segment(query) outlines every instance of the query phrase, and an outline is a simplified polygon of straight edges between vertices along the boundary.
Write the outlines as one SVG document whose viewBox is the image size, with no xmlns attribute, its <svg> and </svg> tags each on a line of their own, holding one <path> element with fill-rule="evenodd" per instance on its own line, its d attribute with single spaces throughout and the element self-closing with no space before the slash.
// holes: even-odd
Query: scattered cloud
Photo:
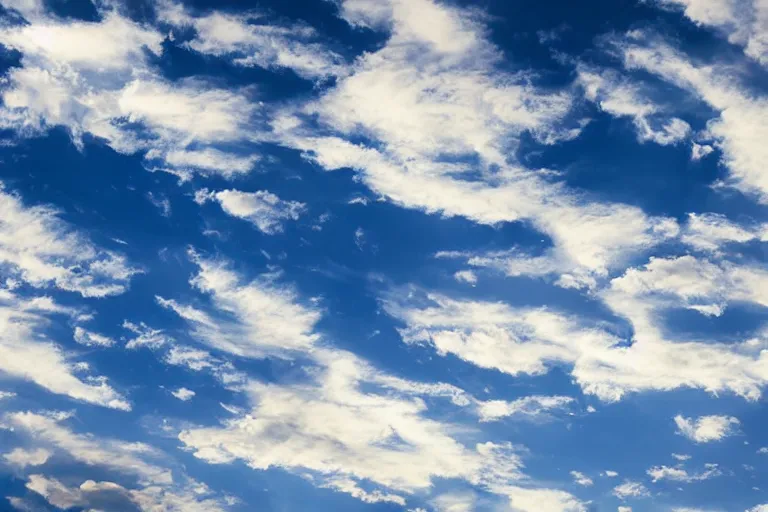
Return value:
<svg viewBox="0 0 768 512">
<path fill-rule="evenodd" d="M 705 464 L 705 470 L 695 474 L 691 474 L 686 470 L 680 467 L 654 466 L 645 472 L 651 477 L 653 482 L 664 480 L 668 480 L 688 483 L 710 479 L 722 475 L 722 471 L 719 469 L 717 464 Z"/>
<path fill-rule="evenodd" d="M 722 416 L 714 415 L 695 418 L 687 418 L 681 415 L 677 415 L 674 419 L 678 429 L 678 433 L 691 440 L 697 443 L 705 443 L 722 440 L 726 437 L 733 435 L 737 432 L 740 422 L 737 418 L 730 416 Z"/>
<path fill-rule="evenodd" d="M 306 210 L 306 204 L 295 201 L 286 201 L 267 191 L 259 191 L 251 193 L 234 190 L 225 190 L 217 192 L 210 192 L 206 189 L 196 191 L 195 200 L 198 204 L 203 204 L 208 201 L 218 202 L 224 211 L 228 214 L 248 221 L 263 233 L 271 235 L 284 231 L 284 221 L 293 220 L 298 220 L 299 216 Z"/>
<path fill-rule="evenodd" d="M 0 182 L 0 217 L 4 220 L 0 225 L 0 263 L 9 266 L 15 276 L 36 287 L 43 288 L 52 285 L 60 289 L 79 293 L 85 297 L 102 297 L 120 294 L 126 291 L 131 278 L 139 270 L 129 267 L 124 256 L 95 246 L 89 239 L 62 220 L 55 209 L 42 205 L 35 206 L 25 205 L 20 196 L 9 192 Z"/>
<path fill-rule="evenodd" d="M 111 338 L 85 329 L 76 325 L 73 335 L 75 341 L 81 345 L 90 346 L 94 346 L 109 347 L 114 345 L 115 341 Z"/>
<path fill-rule="evenodd" d="M 184 401 L 188 401 L 192 399 L 196 394 L 195 392 L 186 388 L 182 387 L 171 392 L 172 395 L 179 400 Z"/>
<path fill-rule="evenodd" d="M 613 495 L 620 499 L 624 500 L 628 498 L 642 498 L 650 496 L 650 492 L 648 490 L 642 483 L 634 481 L 627 480 L 613 489 Z"/>
<path fill-rule="evenodd" d="M 0 372 L 9 378 L 28 380 L 52 393 L 61 394 L 80 401 L 126 411 L 131 409 L 129 402 L 118 392 L 107 383 L 106 377 L 89 376 L 84 379 L 77 375 L 82 371 L 73 361 L 73 357 L 60 346 L 45 339 L 45 326 L 49 323 L 51 315 L 63 315 L 71 312 L 46 297 L 24 298 L 16 296 L 9 290 L 0 288 Z"/>
<path fill-rule="evenodd" d="M 571 471 L 570 474 L 572 476 L 575 483 L 581 486 L 591 486 L 594 484 L 593 480 L 585 475 L 585 474 L 578 471 Z"/>
</svg>

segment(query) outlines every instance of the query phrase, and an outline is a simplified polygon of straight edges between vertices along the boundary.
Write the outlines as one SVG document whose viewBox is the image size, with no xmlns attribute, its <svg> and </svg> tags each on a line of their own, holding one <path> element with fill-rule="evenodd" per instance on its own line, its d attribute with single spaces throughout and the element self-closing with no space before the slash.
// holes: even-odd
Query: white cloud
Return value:
<svg viewBox="0 0 768 512">
<path fill-rule="evenodd" d="M 691 160 L 698 161 L 704 158 L 710 154 L 714 151 L 713 147 L 707 144 L 698 144 L 693 141 L 691 151 Z"/>
<path fill-rule="evenodd" d="M 615 471 L 607 470 L 604 472 L 604 476 L 611 478 L 614 478 L 619 476 L 619 473 Z"/>
<path fill-rule="evenodd" d="M 161 2 L 158 7 L 158 13 L 161 20 L 178 27 L 192 27 L 196 33 L 193 39 L 184 43 L 185 47 L 204 54 L 228 58 L 235 64 L 243 66 L 257 66 L 265 68 L 287 68 L 306 78 L 319 79 L 329 77 L 344 72 L 341 57 L 330 51 L 317 41 L 318 37 L 310 27 L 302 25 L 279 26 L 273 23 L 264 23 L 265 15 L 253 12 L 242 14 L 227 14 L 213 11 L 203 16 L 192 16 L 180 5 L 175 5 L 169 2 Z"/>
<path fill-rule="evenodd" d="M 718 251 L 724 243 L 743 243 L 759 239 L 762 231 L 759 227 L 751 229 L 731 222 L 728 218 L 722 215 L 710 213 L 698 214 L 691 213 L 680 240 L 696 249 L 704 251 Z"/>
<path fill-rule="evenodd" d="M 188 401 L 192 399 L 196 394 L 195 392 L 186 388 L 182 387 L 170 392 L 174 397 L 182 401 Z"/>
<path fill-rule="evenodd" d="M 217 173 L 229 178 L 248 173 L 258 160 L 258 155 L 241 156 L 211 148 L 197 150 L 185 149 L 176 149 L 163 154 L 157 151 L 148 153 L 148 158 L 153 158 L 161 155 L 163 161 L 183 177 L 187 176 L 190 172 Z"/>
<path fill-rule="evenodd" d="M 225 421 L 220 427 L 205 427 L 186 429 L 178 437 L 197 457 L 212 463 L 227 463 L 240 459 L 255 470 L 277 467 L 299 472 L 310 471 L 318 484 L 349 492 L 363 499 L 370 498 L 370 491 L 359 495 L 359 482 L 366 481 L 399 494 L 429 490 L 434 478 L 459 478 L 511 499 L 523 502 L 531 493 L 551 491 L 518 488 L 509 484 L 522 478 L 522 462 L 514 447 L 486 442 L 467 447 L 452 437 L 453 426 L 426 417 L 426 404 L 417 396 L 421 394 L 455 394 L 455 390 L 414 383 L 391 377 L 372 368 L 351 353 L 318 349 L 312 353 L 317 366 L 308 371 L 310 381 L 300 380 L 287 384 L 251 382 L 246 389 L 253 405 L 250 412 Z M 550 492 L 563 503 L 579 504 L 577 500 L 566 493 Z M 391 496 L 390 492 L 381 491 L 378 496 Z M 335 485 L 340 477 L 345 485 Z M 519 510 L 535 510 L 519 506 Z"/>
<path fill-rule="evenodd" d="M 170 471 L 143 460 L 149 457 L 157 458 L 159 454 L 150 446 L 139 443 L 128 443 L 112 439 L 103 439 L 84 434 L 76 433 L 61 424 L 68 416 L 49 415 L 30 412 L 13 412 L 5 415 L 4 422 L 13 427 L 15 431 L 25 434 L 48 450 L 57 450 L 66 454 L 73 459 L 86 465 L 109 468 L 127 474 L 137 476 L 144 482 L 158 484 L 166 484 L 172 482 Z"/>
<path fill-rule="evenodd" d="M 768 454 L 768 447 L 762 447 L 756 451 L 758 452 L 756 453 L 763 454 Z"/>
<path fill-rule="evenodd" d="M 648 469 L 646 473 L 651 477 L 653 482 L 661 480 L 669 480 L 688 483 L 710 479 L 722 475 L 722 473 L 717 464 L 705 464 L 706 469 L 701 472 L 693 474 L 689 474 L 686 470 L 680 467 L 656 466 Z"/>
<path fill-rule="evenodd" d="M 320 318 L 320 312 L 315 306 L 299 304 L 296 292 L 289 286 L 278 283 L 274 275 L 264 275 L 249 281 L 229 268 L 227 262 L 207 259 L 191 254 L 199 269 L 197 275 L 190 281 L 193 286 L 210 297 L 213 306 L 208 312 L 167 299 L 157 298 L 159 303 L 175 312 L 189 323 L 195 338 L 211 347 L 244 357 L 263 357 L 266 353 L 286 355 L 295 350 L 309 350 L 318 340 L 320 335 L 314 332 L 315 325 Z"/>
<path fill-rule="evenodd" d="M 570 474 L 573 478 L 575 483 L 582 486 L 592 486 L 594 483 L 592 479 L 587 476 L 583 473 L 578 471 L 571 471 Z"/>
<path fill-rule="evenodd" d="M 550 489 L 534 488 L 526 488 L 506 485 L 495 488 L 495 492 L 507 495 L 511 509 L 516 512 L 587 512 L 587 505 L 577 499 L 572 495 L 563 491 Z"/>
<path fill-rule="evenodd" d="M 147 194 L 147 199 L 159 210 L 161 215 L 165 217 L 170 217 L 172 213 L 172 206 L 170 200 L 166 197 L 160 195 L 149 192 Z"/>
<path fill-rule="evenodd" d="M 264 233 L 270 235 L 282 232 L 284 228 L 284 222 L 290 220 L 298 220 L 299 216 L 306 210 L 306 204 L 296 201 L 286 201 L 267 191 L 245 192 L 234 190 L 226 190 L 215 192 L 210 192 L 206 189 L 196 191 L 195 201 L 202 204 L 208 201 L 217 201 L 224 211 L 228 214 L 248 221 Z"/>
<path fill-rule="evenodd" d="M 632 508 L 631 507 L 623 506 L 619 506 L 618 508 L 618 512 L 632 512 Z"/>
<path fill-rule="evenodd" d="M 762 64 L 768 67 L 768 5 L 762 0 L 655 0 L 661 6 L 681 9 L 686 17 L 698 25 L 713 27 L 725 34 L 730 42 L 743 47 L 746 54 Z"/>
<path fill-rule="evenodd" d="M 21 468 L 25 468 L 28 466 L 39 466 L 46 463 L 52 454 L 47 450 L 40 448 L 30 450 L 26 450 L 22 448 L 16 448 L 10 452 L 3 455 L 3 457 L 7 463 Z"/>
<path fill-rule="evenodd" d="M 670 342 L 663 338 L 651 319 L 652 307 L 627 295 L 625 291 L 610 290 L 602 292 L 607 304 L 618 313 L 627 316 L 636 328 L 632 346 L 622 346 L 622 339 L 604 328 L 550 309 L 513 308 L 503 303 L 457 300 L 434 294 L 428 295 L 425 301 L 391 294 L 383 300 L 385 311 L 406 324 L 399 332 L 406 343 L 421 343 L 433 346 L 439 355 L 452 354 L 479 367 L 494 369 L 513 375 L 525 374 L 536 375 L 546 373 L 554 365 L 569 367 L 571 374 L 584 391 L 606 401 L 618 400 L 627 393 L 649 390 L 669 390 L 681 387 L 698 387 L 712 392 L 728 390 L 750 399 L 757 399 L 768 377 L 765 367 L 765 357 L 749 341 L 737 346 L 712 342 Z M 683 281 L 676 291 L 683 293 L 700 285 Z M 761 286 L 758 281 L 750 284 L 757 289 Z"/>
<path fill-rule="evenodd" d="M 379 490 L 375 490 L 371 492 L 366 491 L 359 486 L 357 482 L 350 478 L 342 477 L 329 477 L 320 487 L 332 489 L 348 494 L 357 499 L 365 503 L 393 503 L 402 506 L 406 504 L 405 498 L 396 494 L 386 493 Z"/>
<path fill-rule="evenodd" d="M 618 295 L 623 294 L 627 297 L 644 297 L 645 307 L 680 306 L 696 310 L 705 315 L 720 316 L 729 302 L 742 301 L 768 306 L 768 295 L 765 291 L 765 286 L 768 281 L 768 272 L 759 267 L 739 266 L 728 263 L 716 263 L 688 255 L 675 258 L 651 258 L 647 264 L 642 267 L 628 269 L 624 275 L 611 281 L 611 288 L 606 297 L 612 296 L 618 303 Z"/>
<path fill-rule="evenodd" d="M 768 138 L 768 126 L 763 121 L 768 114 L 768 101 L 740 87 L 731 69 L 721 66 L 701 66 L 693 64 L 688 58 L 663 43 L 650 40 L 643 32 L 633 31 L 627 39 L 614 42 L 628 69 L 641 69 L 655 74 L 667 81 L 687 91 L 716 111 L 719 115 L 708 122 L 706 133 L 723 155 L 722 160 L 731 173 L 726 184 L 755 197 L 763 203 L 768 202 L 768 177 L 764 172 L 762 164 L 768 157 L 768 147 L 762 142 Z"/>
<path fill-rule="evenodd" d="M 639 142 L 651 141 L 661 145 L 675 144 L 687 138 L 692 130 L 689 124 L 682 120 L 665 114 L 662 107 L 656 104 L 646 97 L 637 85 L 631 83 L 613 70 L 601 70 L 579 65 L 577 69 L 578 75 L 578 82 L 584 89 L 586 98 L 595 103 L 605 112 L 616 117 L 628 117 L 632 119 Z"/>
<path fill-rule="evenodd" d="M 154 28 L 131 21 L 103 3 L 98 21 L 76 21 L 60 18 L 35 11 L 24 25 L 7 25 L 0 30 L 0 43 L 20 51 L 22 66 L 9 71 L 7 85 L 2 94 L 5 107 L 0 114 L 0 123 L 6 128 L 16 129 L 21 135 L 35 135 L 55 126 L 63 126 L 69 131 L 75 144 L 82 148 L 82 136 L 87 133 L 104 140 L 116 151 L 129 154 L 144 151 L 150 166 L 189 178 L 192 172 L 215 173 L 228 177 L 248 171 L 255 157 L 249 155 L 254 137 L 252 119 L 258 107 L 250 99 L 247 92 L 218 89 L 192 79 L 170 83 L 158 76 L 146 57 L 150 52 L 160 56 L 165 35 Z"/>
<path fill-rule="evenodd" d="M 438 512 L 471 512 L 475 510 L 477 497 L 471 492 L 454 492 L 452 493 L 443 493 L 432 500 L 432 503 Z"/>
<path fill-rule="evenodd" d="M 550 411 L 555 410 L 561 410 L 566 408 L 573 403 L 574 399 L 570 397 L 562 396 L 527 396 L 513 401 L 495 400 L 478 402 L 478 414 L 481 422 L 494 421 L 504 417 L 513 416 L 522 416 L 535 417 L 545 415 Z"/>
<path fill-rule="evenodd" d="M 85 329 L 76 325 L 73 336 L 75 341 L 80 344 L 87 346 L 94 346 L 109 347 L 115 344 L 114 340 L 108 337 Z"/>
<path fill-rule="evenodd" d="M 78 507 L 87 510 L 129 510 L 156 511 L 222 512 L 227 509 L 223 500 L 207 496 L 210 492 L 205 488 L 194 484 L 173 489 L 153 485 L 137 489 L 128 489 L 118 484 L 106 481 L 98 482 L 88 479 L 77 487 L 69 487 L 57 479 L 39 475 L 30 475 L 26 487 L 45 498 L 49 503 L 59 508 L 67 508 Z"/>
<path fill-rule="evenodd" d="M 624 500 L 628 498 L 641 498 L 650 496 L 648 489 L 643 484 L 639 482 L 628 480 L 613 488 L 613 495 L 620 499 Z"/>
<path fill-rule="evenodd" d="M 162 35 L 152 29 L 135 23 L 116 14 L 110 14 L 98 22 L 59 20 L 53 18 L 32 20 L 30 24 L 3 27 L 0 33 L 0 43 L 22 53 L 25 65 L 32 65 L 50 69 L 65 65 L 100 73 L 128 72 L 138 62 L 143 62 L 145 48 L 158 55 L 161 51 Z"/>
<path fill-rule="evenodd" d="M 467 283 L 473 285 L 477 284 L 477 277 L 474 271 L 470 270 L 461 270 L 463 271 L 458 271 L 454 274 L 454 278 L 458 281 Z"/>
<path fill-rule="evenodd" d="M 72 355 L 67 353 L 59 346 L 45 339 L 44 328 L 50 320 L 49 315 L 67 313 L 71 312 L 54 303 L 49 297 L 41 297 L 26 299 L 14 296 L 9 290 L 0 289 L 0 372 L 11 378 L 28 380 L 53 393 L 69 396 L 74 399 L 93 404 L 123 410 L 130 410 L 131 406 L 118 392 L 109 385 L 104 377 L 89 377 L 84 380 L 77 376 L 78 366 L 72 359 Z"/>
<path fill-rule="evenodd" d="M 352 23 L 390 29 L 390 40 L 380 49 L 359 57 L 349 72 L 315 102 L 286 109 L 271 121 L 276 135 L 284 145 L 303 151 L 307 157 L 327 170 L 350 168 L 358 171 L 364 183 L 376 193 L 401 206 L 449 216 L 461 216 L 482 224 L 530 220 L 535 228 L 549 235 L 555 243 L 558 267 L 571 274 L 575 269 L 602 275 L 631 254 L 646 249 L 665 239 L 673 221 L 648 217 L 639 209 L 624 205 L 592 202 L 556 180 L 551 172 L 526 170 L 516 161 L 515 154 L 521 136 L 527 132 L 545 144 L 577 136 L 581 128 L 566 128 L 571 116 L 572 93 L 536 87 L 496 68 L 500 54 L 486 39 L 484 29 L 471 11 L 423 0 L 408 2 L 341 2 L 342 15 Z M 300 119 L 305 114 L 315 114 L 321 126 L 305 126 Z M 348 141 L 361 135 L 372 140 L 368 145 Z M 428 30 L 421 21 L 426 17 L 432 20 Z M 464 164 L 458 156 L 473 162 Z M 678 130 L 679 122 L 669 129 Z"/>
<path fill-rule="evenodd" d="M 213 463 L 224 463 L 240 458 L 255 469 L 265 469 L 271 466 L 311 470 L 324 474 L 342 474 L 359 479 L 365 479 L 405 493 L 429 487 L 432 477 L 479 479 L 486 463 L 493 464 L 493 451 L 504 448 L 491 445 L 477 449 L 488 450 L 488 460 L 475 450 L 466 448 L 451 438 L 441 423 L 421 417 L 425 406 L 420 401 L 383 394 L 362 393 L 357 387 L 366 369 L 350 354 L 331 356 L 317 383 L 281 385 L 252 382 L 247 390 L 255 407 L 251 413 L 228 421 L 221 427 L 191 429 L 181 433 L 180 440 L 199 457 Z M 511 468 L 521 467 L 517 455 L 509 454 Z M 278 425 L 284 426 L 279 438 L 272 434 Z"/>
<path fill-rule="evenodd" d="M 122 293 L 127 289 L 130 278 L 138 271 L 128 266 L 123 256 L 97 247 L 85 236 L 60 219 L 57 211 L 47 206 L 25 206 L 20 197 L 5 190 L 0 181 L 0 217 L 3 221 L 0 225 L 0 263 L 10 266 L 11 273 L 37 288 L 52 285 L 64 290 L 77 292 L 86 297 L 103 297 Z"/>
<path fill-rule="evenodd" d="M 151 328 L 142 322 L 137 324 L 124 319 L 122 327 L 136 335 L 136 336 L 127 341 L 125 347 L 128 349 L 134 349 L 144 347 L 155 349 L 173 342 L 173 338 L 165 334 L 162 330 Z"/>
<path fill-rule="evenodd" d="M 689 455 L 685 454 L 678 454 L 674 453 L 673 452 L 672 457 L 679 461 L 684 462 L 693 458 Z"/>
<path fill-rule="evenodd" d="M 730 416 L 722 416 L 714 415 L 695 418 L 687 418 L 679 415 L 674 418 L 675 423 L 678 428 L 678 433 L 697 443 L 705 443 L 722 440 L 724 438 L 735 434 L 741 422 L 737 418 Z"/>
</svg>

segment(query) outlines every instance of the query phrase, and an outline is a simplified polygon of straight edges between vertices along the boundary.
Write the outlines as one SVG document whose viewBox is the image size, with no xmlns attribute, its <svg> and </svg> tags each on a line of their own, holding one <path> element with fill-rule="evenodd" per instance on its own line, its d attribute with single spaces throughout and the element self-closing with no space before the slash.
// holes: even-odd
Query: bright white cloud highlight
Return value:
<svg viewBox="0 0 768 512">
<path fill-rule="evenodd" d="M 300 304 L 296 293 L 290 286 L 280 283 L 274 275 L 264 275 L 252 280 L 248 280 L 231 269 L 229 264 L 222 260 L 206 259 L 193 253 L 192 257 L 200 270 L 190 282 L 196 289 L 210 297 L 212 307 L 207 311 L 184 305 L 170 299 L 158 298 L 159 304 L 173 311 L 188 322 L 196 339 L 212 347 L 235 355 L 247 357 L 262 357 L 266 354 L 288 354 L 292 351 L 310 349 L 321 337 L 314 330 L 321 314 L 315 306 Z"/>
<path fill-rule="evenodd" d="M 232 216 L 246 220 L 251 223 L 263 233 L 272 235 L 283 231 L 285 221 L 292 220 L 296 221 L 306 208 L 306 204 L 296 201 L 286 201 L 267 191 L 245 192 L 234 190 L 226 190 L 215 192 L 209 192 L 206 188 L 196 192 L 195 201 L 199 204 L 203 204 L 208 201 L 216 201 L 226 213 Z"/>
<path fill-rule="evenodd" d="M 613 495 L 620 499 L 624 500 L 628 498 L 641 498 L 650 496 L 650 492 L 648 490 L 642 483 L 628 480 L 613 488 Z"/>
<path fill-rule="evenodd" d="M 55 303 L 48 297 L 25 299 L 16 296 L 8 290 L 0 288 L 0 373 L 12 378 L 31 381 L 50 392 L 67 396 L 80 401 L 111 408 L 130 411 L 131 406 L 125 398 L 108 384 L 106 378 L 93 376 L 84 378 L 78 376 L 79 371 L 77 363 L 73 362 L 73 357 L 60 346 L 46 339 L 44 326 L 50 321 L 50 315 L 59 315 L 72 313 Z"/>
<path fill-rule="evenodd" d="M 90 346 L 110 347 L 114 345 L 115 341 L 108 337 L 85 329 L 76 325 L 73 335 L 75 341 L 81 345 Z"/>
<path fill-rule="evenodd" d="M 64 290 L 77 292 L 86 297 L 103 297 L 122 293 L 127 289 L 130 279 L 138 271 L 129 266 L 123 256 L 97 247 L 86 237 L 59 218 L 59 212 L 50 207 L 42 205 L 35 206 L 25 205 L 19 196 L 10 192 L 0 182 L 0 258 L 0 262 L 10 267 L 12 274 L 34 286 L 43 288 L 52 285 Z"/>
<path fill-rule="evenodd" d="M 664 480 L 668 480 L 688 483 L 705 480 L 716 477 L 721 476 L 723 472 L 719 469 L 717 464 L 705 464 L 705 470 L 698 473 L 691 474 L 686 470 L 680 467 L 654 466 L 645 472 L 651 477 L 653 482 Z"/>
<path fill-rule="evenodd" d="M 587 476 L 583 473 L 578 471 L 571 471 L 570 474 L 577 485 L 584 486 L 592 486 L 594 483 L 592 479 Z"/>
<path fill-rule="evenodd" d="M 733 435 L 737 432 L 740 422 L 737 418 L 730 416 L 722 416 L 714 415 L 695 418 L 687 418 L 681 415 L 677 415 L 674 419 L 679 434 L 697 443 L 705 443 L 722 440 L 726 437 Z"/>
<path fill-rule="evenodd" d="M 182 387 L 170 392 L 174 397 L 181 401 L 188 401 L 192 399 L 196 395 L 195 391 Z"/>
</svg>

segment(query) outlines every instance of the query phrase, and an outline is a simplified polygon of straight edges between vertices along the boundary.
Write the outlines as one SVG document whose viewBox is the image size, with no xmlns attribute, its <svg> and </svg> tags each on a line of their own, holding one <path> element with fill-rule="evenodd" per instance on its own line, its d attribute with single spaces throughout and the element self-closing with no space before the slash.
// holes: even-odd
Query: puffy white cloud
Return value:
<svg viewBox="0 0 768 512">
<path fill-rule="evenodd" d="M 463 271 L 458 271 L 454 274 L 454 278 L 458 281 L 467 283 L 473 285 L 477 284 L 477 277 L 475 272 L 471 270 L 461 270 Z"/>
<path fill-rule="evenodd" d="M 30 381 L 53 393 L 69 396 L 74 399 L 101 406 L 123 410 L 130 410 L 130 405 L 123 396 L 110 386 L 105 377 L 89 377 L 82 379 L 77 376 L 78 366 L 70 355 L 59 346 L 45 339 L 44 328 L 49 321 L 52 314 L 71 313 L 46 297 L 27 299 L 18 297 L 8 290 L 0 288 L 0 373 L 12 378 Z"/>
<path fill-rule="evenodd" d="M 648 490 L 642 483 L 634 481 L 627 480 L 613 489 L 613 495 L 623 500 L 629 498 L 641 498 L 650 496 L 650 492 Z"/>
<path fill-rule="evenodd" d="M 575 483 L 582 486 L 591 486 L 594 484 L 593 480 L 581 472 L 575 470 L 570 472 L 570 474 L 573 478 Z"/>
<path fill-rule="evenodd" d="M 705 480 L 723 475 L 717 464 L 706 464 L 704 471 L 697 473 L 691 474 L 681 467 L 655 466 L 647 470 L 647 474 L 651 477 L 653 482 L 661 480 L 669 480 L 690 483 L 692 482 Z"/>
<path fill-rule="evenodd" d="M 604 472 L 604 476 L 611 478 L 614 478 L 619 476 L 619 473 L 615 471 L 607 470 Z"/>
<path fill-rule="evenodd" d="M 454 492 L 452 493 L 445 493 L 438 496 L 432 500 L 432 503 L 438 512 L 470 512 L 475 509 L 477 499 L 474 493 L 470 492 Z"/>
<path fill-rule="evenodd" d="M 122 293 L 127 289 L 130 279 L 138 270 L 129 267 L 122 255 L 96 247 L 87 237 L 59 218 L 59 212 L 48 206 L 26 206 L 19 196 L 5 190 L 4 185 L 0 184 L 0 263 L 8 266 L 13 275 L 36 287 L 52 285 L 64 290 L 77 292 L 86 297 L 103 297 Z"/>
<path fill-rule="evenodd" d="M 248 221 L 265 234 L 274 234 L 282 232 L 284 228 L 284 222 L 290 220 L 298 220 L 300 214 L 306 210 L 306 204 L 296 201 L 290 201 L 282 200 L 276 195 L 267 191 L 245 192 L 231 189 L 214 192 L 209 192 L 206 188 L 196 192 L 195 201 L 199 204 L 203 204 L 208 201 L 218 202 L 223 210 L 228 214 Z"/>
<path fill-rule="evenodd" d="M 192 399 L 196 395 L 195 391 L 182 387 L 170 392 L 174 397 L 182 401 L 188 401 Z"/>
<path fill-rule="evenodd" d="M 114 345 L 115 341 L 108 337 L 85 329 L 76 325 L 73 335 L 75 341 L 80 344 L 87 346 L 95 346 L 108 347 Z"/>
<path fill-rule="evenodd" d="M 681 306 L 696 310 L 705 315 L 720 315 L 729 302 L 745 301 L 768 307 L 768 295 L 765 291 L 765 286 L 768 281 L 768 272 L 759 267 L 739 266 L 728 263 L 714 263 L 688 255 L 675 258 L 653 258 L 644 266 L 627 270 L 625 274 L 611 282 L 611 291 L 607 294 L 624 294 L 631 297 L 643 296 L 647 299 L 645 303 L 646 307 Z"/>
<path fill-rule="evenodd" d="M 178 173 L 181 178 L 188 178 L 192 172 L 213 173 L 220 174 L 226 177 L 232 177 L 249 172 L 258 160 L 258 155 L 252 155 L 242 156 L 210 148 L 204 149 L 176 149 L 163 154 L 159 151 L 149 151 L 146 157 L 151 158 L 162 156 L 162 161 L 173 169 L 173 173 Z"/>
<path fill-rule="evenodd" d="M 512 486 L 495 487 L 495 492 L 502 494 L 506 494 L 509 500 L 509 505 L 514 512 L 587 512 L 587 505 L 570 494 L 564 491 L 550 489 L 536 488 L 527 488 Z"/>
<path fill-rule="evenodd" d="M 319 79 L 343 73 L 344 69 L 341 57 L 325 48 L 312 28 L 304 25 L 279 26 L 274 23 L 265 22 L 265 15 L 255 12 L 240 14 L 229 14 L 213 11 L 201 16 L 194 16 L 187 12 L 182 5 L 169 2 L 160 2 L 157 8 L 160 19 L 174 26 L 183 28 L 192 27 L 196 32 L 194 38 L 183 43 L 185 47 L 204 54 L 228 58 L 235 64 L 243 66 L 257 66 L 265 68 L 289 68 L 304 78 Z"/>
<path fill-rule="evenodd" d="M 47 450 L 40 448 L 29 450 L 21 448 L 17 448 L 3 455 L 3 457 L 8 464 L 22 468 L 26 468 L 28 466 L 39 466 L 45 464 L 52 454 Z"/>
<path fill-rule="evenodd" d="M 679 415 L 673 418 L 678 429 L 678 433 L 697 443 L 705 443 L 721 440 L 736 433 L 741 422 L 737 418 L 730 416 L 713 415 L 694 418 L 687 418 Z"/>
<path fill-rule="evenodd" d="M 248 281 L 230 268 L 226 262 L 208 259 L 191 254 L 200 270 L 190 283 L 200 291 L 210 296 L 213 306 L 208 312 L 167 299 L 157 298 L 159 303 L 175 312 L 189 323 L 195 338 L 211 347 L 243 357 L 262 357 L 266 354 L 279 354 L 286 355 L 293 351 L 310 349 L 319 339 L 319 335 L 313 331 L 320 318 L 320 312 L 316 307 L 299 303 L 296 293 L 290 286 L 279 284 L 274 275 L 263 275 L 256 279 Z"/>
<path fill-rule="evenodd" d="M 28 24 L 5 26 L 0 31 L 0 43 L 22 53 L 25 65 L 38 66 L 43 69 L 55 69 L 61 66 L 70 66 L 99 73 L 129 72 L 137 62 L 144 62 L 144 51 L 148 50 L 156 54 L 160 53 L 163 36 L 153 29 L 138 24 L 116 14 L 109 14 L 99 22 L 60 20 L 52 17 L 47 19 L 34 19 Z"/>
<path fill-rule="evenodd" d="M 713 147 L 707 144 L 698 144 L 694 142 L 691 149 L 691 160 L 698 161 L 704 158 L 710 154 L 714 151 Z"/>
</svg>

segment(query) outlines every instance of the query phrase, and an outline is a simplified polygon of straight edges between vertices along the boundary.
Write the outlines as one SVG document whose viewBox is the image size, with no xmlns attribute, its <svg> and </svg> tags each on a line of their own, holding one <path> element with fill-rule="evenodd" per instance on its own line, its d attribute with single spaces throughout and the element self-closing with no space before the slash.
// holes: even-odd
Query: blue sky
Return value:
<svg viewBox="0 0 768 512">
<path fill-rule="evenodd" d="M 764 0 L 464 1 L 411 0 L 221 1 L 0 0 L 0 493 L 2 510 L 162 511 L 661 512 L 768 512 L 768 438 L 763 393 L 768 381 L 768 170 L 768 5 Z"/>
</svg>

